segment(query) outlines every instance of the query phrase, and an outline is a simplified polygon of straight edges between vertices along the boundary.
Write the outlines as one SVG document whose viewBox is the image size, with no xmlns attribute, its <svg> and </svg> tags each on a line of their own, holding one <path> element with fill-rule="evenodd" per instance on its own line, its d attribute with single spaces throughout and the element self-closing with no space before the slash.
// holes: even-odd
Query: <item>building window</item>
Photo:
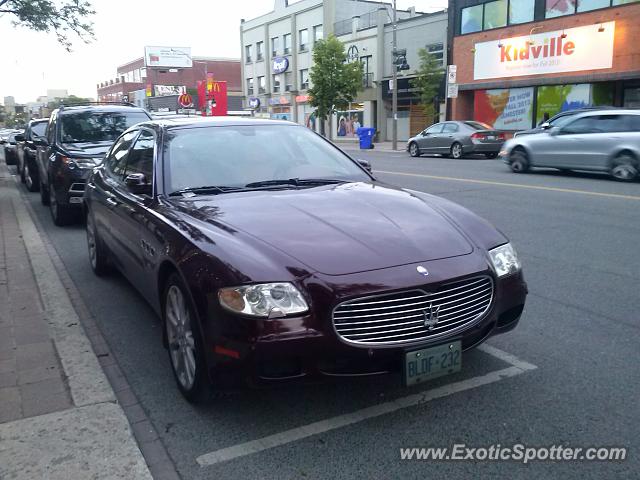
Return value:
<svg viewBox="0 0 640 480">
<path fill-rule="evenodd" d="M 263 60 L 264 58 L 264 51 L 263 45 L 264 47 L 264 42 L 257 42 L 256 45 L 256 60 L 259 61 Z"/>
<path fill-rule="evenodd" d="M 291 34 L 285 34 L 283 37 L 283 41 L 284 53 L 285 55 L 291 53 Z"/>
<path fill-rule="evenodd" d="M 264 94 L 266 91 L 265 77 L 263 76 L 259 76 L 258 79 L 258 93 L 260 94 Z"/>
<path fill-rule="evenodd" d="M 507 0 L 497 0 L 490 2 L 484 4 L 485 11 L 484 9 L 483 27 L 485 30 L 507 26 Z"/>
<path fill-rule="evenodd" d="M 545 18 L 551 18 L 558 17 L 575 13 L 576 7 L 576 0 L 546 0 Z"/>
<path fill-rule="evenodd" d="M 370 88 L 373 86 L 373 82 L 374 74 L 372 70 L 373 66 L 372 65 L 372 55 L 367 55 L 369 56 L 364 56 L 360 57 L 360 61 L 363 66 L 363 88 Z"/>
<path fill-rule="evenodd" d="M 272 77 L 272 84 L 273 92 L 275 93 L 279 93 L 280 91 L 280 75 L 278 74 L 274 74 Z"/>
<path fill-rule="evenodd" d="M 509 13 L 508 24 L 519 24 L 533 21 L 534 19 L 535 0 L 509 0 Z"/>
<path fill-rule="evenodd" d="M 246 63 L 251 63 L 252 61 L 252 45 L 246 45 L 245 48 L 245 59 Z"/>
<path fill-rule="evenodd" d="M 274 57 L 278 55 L 279 45 L 279 37 L 273 37 L 271 40 L 272 52 L 272 56 Z"/>
<path fill-rule="evenodd" d="M 254 94 L 254 79 L 252 78 L 247 78 L 246 81 L 247 91 L 247 95 L 250 96 Z"/>
<path fill-rule="evenodd" d="M 610 0 L 578 0 L 577 7 L 577 12 L 583 12 L 603 8 L 610 7 Z"/>
<path fill-rule="evenodd" d="M 284 74 L 285 90 L 285 91 L 289 92 L 293 90 L 294 89 L 293 84 L 293 77 L 292 72 L 287 72 Z"/>
<path fill-rule="evenodd" d="M 463 34 L 481 31 L 483 23 L 483 4 L 478 5 L 462 9 L 461 20 L 461 34 Z"/>
<path fill-rule="evenodd" d="M 441 66 L 444 65 L 444 47 L 443 43 L 435 43 L 426 45 L 426 49 L 429 54 L 437 61 L 438 61 Z"/>
<path fill-rule="evenodd" d="M 303 29 L 299 31 L 299 50 L 301 51 L 305 51 L 307 50 L 308 40 L 309 40 L 308 35 L 308 29 Z"/>
<path fill-rule="evenodd" d="M 323 39 L 323 25 L 317 25 L 313 27 L 314 37 L 314 43 L 318 41 Z"/>
<path fill-rule="evenodd" d="M 301 70 L 300 71 L 300 88 L 301 90 L 305 90 L 309 88 L 309 79 L 308 74 L 309 76 L 309 70 L 307 69 L 303 69 Z"/>
<path fill-rule="evenodd" d="M 612 3 L 613 6 L 628 4 L 633 3 L 640 1 L 640 0 L 613 0 Z"/>
</svg>

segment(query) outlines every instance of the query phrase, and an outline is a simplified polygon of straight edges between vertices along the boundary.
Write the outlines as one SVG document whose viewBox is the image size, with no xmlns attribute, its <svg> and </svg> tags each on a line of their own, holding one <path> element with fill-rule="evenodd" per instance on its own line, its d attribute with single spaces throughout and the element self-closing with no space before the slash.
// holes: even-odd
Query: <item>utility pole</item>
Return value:
<svg viewBox="0 0 640 480">
<path fill-rule="evenodd" d="M 392 81 L 393 85 L 392 94 L 392 149 L 397 151 L 397 137 L 398 133 L 397 128 L 397 103 L 398 99 L 397 70 L 396 60 L 397 46 L 397 17 L 396 0 L 393 0 L 393 35 L 392 56 L 393 60 L 392 71 Z"/>
</svg>

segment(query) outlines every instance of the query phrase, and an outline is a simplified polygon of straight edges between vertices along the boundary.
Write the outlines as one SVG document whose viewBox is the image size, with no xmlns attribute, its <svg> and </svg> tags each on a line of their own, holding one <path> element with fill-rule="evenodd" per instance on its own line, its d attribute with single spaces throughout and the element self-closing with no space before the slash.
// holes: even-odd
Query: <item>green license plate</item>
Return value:
<svg viewBox="0 0 640 480">
<path fill-rule="evenodd" d="M 406 353 L 405 362 L 405 384 L 409 386 L 424 382 L 438 377 L 459 372 L 462 365 L 462 357 L 461 342 L 457 341 L 424 349 L 408 352 Z"/>
</svg>

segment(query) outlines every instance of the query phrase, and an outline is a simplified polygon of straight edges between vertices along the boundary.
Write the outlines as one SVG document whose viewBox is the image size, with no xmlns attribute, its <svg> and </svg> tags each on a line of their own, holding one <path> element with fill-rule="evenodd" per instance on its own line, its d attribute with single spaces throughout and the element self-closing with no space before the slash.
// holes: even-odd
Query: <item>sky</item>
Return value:
<svg viewBox="0 0 640 480">
<path fill-rule="evenodd" d="M 34 102 L 38 96 L 45 95 L 47 89 L 67 89 L 69 94 L 96 98 L 96 83 L 115 78 L 117 66 L 143 56 L 144 45 L 165 46 L 191 46 L 193 56 L 240 58 L 240 20 L 253 18 L 273 10 L 273 0 L 182 0 L 175 2 L 140 0 L 92 0 L 96 13 L 93 17 L 95 39 L 89 45 L 72 36 L 73 52 L 68 54 L 57 42 L 55 35 L 35 32 L 12 25 L 8 14 L 0 16 L 0 43 L 3 47 L 0 57 L 0 102 L 7 96 L 14 96 L 18 103 Z M 446 8 L 447 0 L 398 0 L 398 8 L 416 7 L 418 11 L 429 12 Z"/>
</svg>

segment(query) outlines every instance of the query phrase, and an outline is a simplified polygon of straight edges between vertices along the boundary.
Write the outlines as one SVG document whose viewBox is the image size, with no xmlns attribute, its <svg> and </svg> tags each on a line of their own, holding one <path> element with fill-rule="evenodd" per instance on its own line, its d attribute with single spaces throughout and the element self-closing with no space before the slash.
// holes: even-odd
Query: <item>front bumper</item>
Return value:
<svg viewBox="0 0 640 480">
<path fill-rule="evenodd" d="M 93 169 L 85 169 L 75 168 L 73 169 L 65 169 L 54 176 L 54 189 L 56 193 L 56 197 L 59 204 L 81 207 L 86 183 Z"/>
<path fill-rule="evenodd" d="M 463 351 L 475 347 L 491 336 L 509 331 L 517 325 L 523 310 L 527 293 L 527 286 L 521 272 L 495 281 L 494 298 L 490 309 L 480 320 L 457 334 L 409 344 L 369 347 L 345 343 L 334 331 L 331 315 L 333 304 L 321 306 L 307 316 L 270 320 L 251 320 L 234 317 L 220 319 L 213 328 L 205 328 L 205 342 L 208 346 L 207 359 L 213 381 L 225 384 L 243 379 L 243 383 L 256 384 L 334 377 L 351 377 L 401 372 L 406 351 L 456 340 L 461 340 Z M 245 329 L 244 322 L 251 322 L 254 328 Z"/>
</svg>

